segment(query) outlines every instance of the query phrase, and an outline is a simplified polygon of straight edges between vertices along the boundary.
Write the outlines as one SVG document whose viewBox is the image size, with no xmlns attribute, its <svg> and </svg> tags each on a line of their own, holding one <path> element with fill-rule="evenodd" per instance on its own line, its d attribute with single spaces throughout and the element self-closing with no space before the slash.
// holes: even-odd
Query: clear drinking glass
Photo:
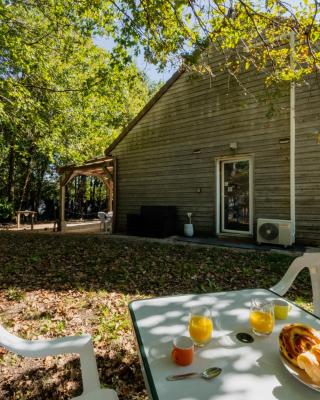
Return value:
<svg viewBox="0 0 320 400">
<path fill-rule="evenodd" d="M 274 307 L 272 302 L 264 302 L 259 299 L 252 299 L 251 304 L 249 320 L 253 333 L 259 336 L 266 336 L 271 334 L 273 330 L 275 321 L 274 314 Z"/>
<path fill-rule="evenodd" d="M 189 330 L 190 336 L 193 340 L 196 345 L 201 347 L 208 343 L 211 339 L 213 330 L 213 323 L 211 313 L 207 307 L 203 306 L 198 306 L 200 307 L 195 307 L 191 309 L 189 321 Z"/>
</svg>

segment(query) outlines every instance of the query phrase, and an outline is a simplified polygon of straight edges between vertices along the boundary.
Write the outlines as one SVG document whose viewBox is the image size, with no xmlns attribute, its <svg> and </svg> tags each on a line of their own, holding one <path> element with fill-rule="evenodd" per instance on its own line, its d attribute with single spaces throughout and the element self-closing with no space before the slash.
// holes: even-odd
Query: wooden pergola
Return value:
<svg viewBox="0 0 320 400">
<path fill-rule="evenodd" d="M 83 175 L 86 176 L 92 176 L 100 178 L 104 183 L 109 193 L 108 211 L 113 211 L 113 224 L 115 223 L 116 211 L 116 198 L 115 194 L 116 186 L 116 159 L 113 157 L 100 157 L 86 161 L 83 165 L 69 165 L 58 168 L 58 171 L 60 175 L 59 208 L 59 217 L 58 230 L 62 231 L 66 228 L 65 217 L 65 190 L 66 186 L 74 177 Z"/>
</svg>

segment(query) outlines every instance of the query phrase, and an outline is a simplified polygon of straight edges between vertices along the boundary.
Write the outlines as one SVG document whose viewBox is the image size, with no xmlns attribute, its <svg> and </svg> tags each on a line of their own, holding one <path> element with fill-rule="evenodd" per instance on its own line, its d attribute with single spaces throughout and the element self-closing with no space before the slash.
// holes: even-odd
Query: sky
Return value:
<svg viewBox="0 0 320 400">
<path fill-rule="evenodd" d="M 162 72 L 158 72 L 156 66 L 146 62 L 144 59 L 143 54 L 141 54 L 137 57 L 134 57 L 134 61 L 138 67 L 141 71 L 145 72 L 151 81 L 157 81 L 155 82 L 161 81 L 165 82 L 172 76 L 175 70 L 170 68 Z M 109 51 L 113 46 L 113 41 L 102 37 L 95 37 L 94 42 L 97 46 L 101 47 Z"/>
<path fill-rule="evenodd" d="M 138 67 L 141 71 L 145 72 L 151 81 L 157 81 L 155 82 L 161 81 L 165 82 L 172 76 L 175 71 L 176 70 L 172 68 L 168 68 L 164 71 L 160 72 L 158 71 L 156 66 L 146 62 L 144 59 L 143 54 L 141 54 L 137 57 L 134 57 L 134 61 Z M 103 37 L 94 37 L 94 41 L 96 45 L 105 49 L 110 50 L 113 46 L 113 42 L 111 39 L 107 39 Z M 287 0 L 287 4 L 291 6 L 296 5 L 300 5 L 302 2 L 302 0 Z"/>
</svg>

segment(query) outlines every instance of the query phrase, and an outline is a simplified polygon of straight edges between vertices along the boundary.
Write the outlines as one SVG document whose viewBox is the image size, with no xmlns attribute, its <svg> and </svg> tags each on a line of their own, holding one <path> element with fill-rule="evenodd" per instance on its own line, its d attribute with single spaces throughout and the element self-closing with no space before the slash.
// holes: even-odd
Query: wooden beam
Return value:
<svg viewBox="0 0 320 400">
<path fill-rule="evenodd" d="M 111 182 L 113 182 L 108 179 L 104 177 L 102 178 L 105 185 L 108 190 L 111 190 Z"/>
<path fill-rule="evenodd" d="M 66 186 L 71 180 L 75 175 L 74 176 L 73 171 L 69 171 L 71 172 L 65 172 L 65 173 L 61 175 L 62 179 L 61 184 L 62 186 Z"/>
<path fill-rule="evenodd" d="M 104 167 L 103 169 L 105 173 L 109 179 L 113 180 L 113 176 L 110 171 L 106 168 Z"/>
<path fill-rule="evenodd" d="M 109 161 L 102 161 L 104 162 L 99 162 L 95 163 L 85 164 L 77 166 L 73 165 L 74 166 L 69 166 L 61 167 L 57 169 L 60 174 L 68 172 L 75 172 L 77 173 L 89 171 L 95 171 L 104 170 L 104 168 L 111 169 L 112 169 L 112 163 Z"/>
</svg>

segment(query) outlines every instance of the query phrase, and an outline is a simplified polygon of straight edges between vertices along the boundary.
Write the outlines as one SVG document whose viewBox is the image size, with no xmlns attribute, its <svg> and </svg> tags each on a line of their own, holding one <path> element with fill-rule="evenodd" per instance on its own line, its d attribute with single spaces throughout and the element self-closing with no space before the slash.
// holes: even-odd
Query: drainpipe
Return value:
<svg viewBox="0 0 320 400">
<path fill-rule="evenodd" d="M 295 242 L 296 224 L 296 215 L 295 192 L 295 82 L 291 80 L 290 87 L 290 218 L 292 225 L 292 235 L 293 243 Z M 295 39 L 295 35 L 292 30 L 290 33 L 290 64 L 292 71 L 294 68 L 294 57 Z"/>
</svg>

